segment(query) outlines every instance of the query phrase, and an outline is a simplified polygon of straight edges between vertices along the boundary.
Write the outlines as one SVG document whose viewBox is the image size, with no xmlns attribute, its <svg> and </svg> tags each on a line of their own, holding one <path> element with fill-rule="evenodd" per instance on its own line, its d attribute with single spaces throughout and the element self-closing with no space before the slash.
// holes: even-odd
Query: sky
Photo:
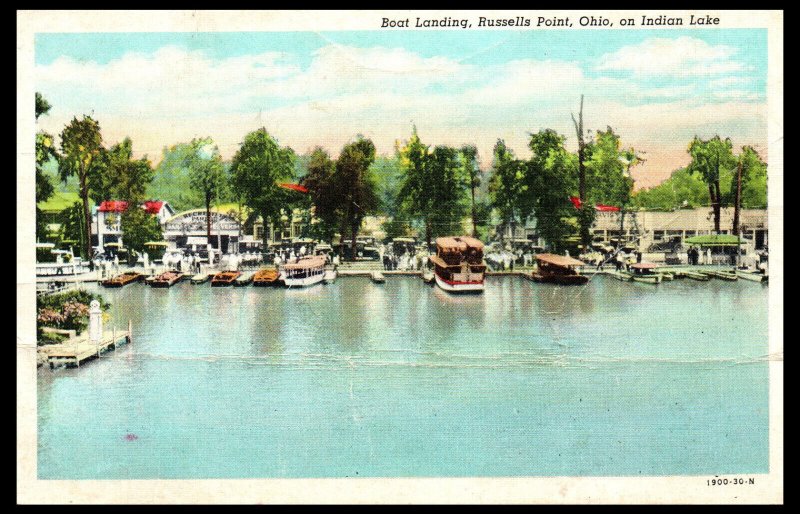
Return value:
<svg viewBox="0 0 800 514">
<path fill-rule="evenodd" d="M 393 155 L 396 143 L 408 139 L 415 125 L 424 144 L 477 145 L 483 169 L 491 166 L 492 148 L 499 137 L 522 158 L 528 157 L 529 134 L 550 127 L 565 136 L 568 149 L 578 148 L 571 115 L 577 113 L 584 94 L 584 126 L 592 133 L 612 127 L 626 147 L 634 147 L 645 161 L 633 170 L 638 188 L 655 185 L 689 162 L 686 150 L 693 137 L 731 137 L 737 153 L 742 145 L 752 145 L 767 158 L 767 34 L 765 29 L 500 31 L 447 29 L 382 31 L 187 33 L 40 33 L 35 36 L 35 86 L 53 106 L 49 114 L 39 119 L 37 128 L 57 135 L 74 116 L 90 115 L 99 121 L 107 146 L 130 136 L 136 156 L 146 155 L 157 164 L 165 147 L 210 135 L 226 160 L 232 157 L 247 133 L 264 126 L 279 142 L 302 154 L 320 145 L 336 157 L 344 144 L 361 134 L 373 140 L 379 154 Z"/>
</svg>

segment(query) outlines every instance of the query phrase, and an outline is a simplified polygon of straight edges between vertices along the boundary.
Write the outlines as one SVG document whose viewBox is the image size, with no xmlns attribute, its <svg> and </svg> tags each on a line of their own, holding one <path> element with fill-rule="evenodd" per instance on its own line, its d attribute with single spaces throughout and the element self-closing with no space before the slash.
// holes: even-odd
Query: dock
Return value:
<svg viewBox="0 0 800 514">
<path fill-rule="evenodd" d="M 124 331 L 113 330 L 104 332 L 100 342 L 89 341 L 88 332 L 60 343 L 43 347 L 38 350 L 46 354 L 46 361 L 51 369 L 61 365 L 79 367 L 84 362 L 96 358 L 109 351 L 116 349 L 117 344 L 132 343 L 132 326 L 129 320 L 128 330 Z"/>
</svg>

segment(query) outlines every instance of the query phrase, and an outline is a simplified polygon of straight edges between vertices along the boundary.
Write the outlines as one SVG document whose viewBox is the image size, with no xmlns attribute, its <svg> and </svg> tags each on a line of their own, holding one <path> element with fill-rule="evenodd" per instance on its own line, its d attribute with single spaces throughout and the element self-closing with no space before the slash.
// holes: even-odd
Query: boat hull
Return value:
<svg viewBox="0 0 800 514">
<path fill-rule="evenodd" d="M 662 279 L 662 275 L 648 276 L 641 276 L 633 275 L 631 279 L 635 282 L 653 284 L 657 284 L 661 283 Z"/>
<path fill-rule="evenodd" d="M 314 285 L 323 282 L 324 278 L 324 274 L 319 273 L 308 277 L 300 278 L 289 278 L 285 277 L 283 280 L 287 288 L 298 287 L 306 287 Z"/>
<path fill-rule="evenodd" d="M 481 293 L 484 289 L 484 280 L 469 282 L 454 282 L 448 281 L 442 278 L 437 274 L 434 274 L 436 284 L 442 289 L 451 293 Z"/>
<path fill-rule="evenodd" d="M 531 279 L 536 282 L 545 283 L 552 283 L 562 285 L 580 285 L 588 283 L 590 277 L 583 275 L 555 275 L 557 274 L 549 275 L 545 275 L 537 273 L 531 274 Z"/>
<path fill-rule="evenodd" d="M 737 276 L 744 280 L 763 283 L 768 281 L 768 277 L 765 275 L 756 273 L 737 271 Z"/>
</svg>

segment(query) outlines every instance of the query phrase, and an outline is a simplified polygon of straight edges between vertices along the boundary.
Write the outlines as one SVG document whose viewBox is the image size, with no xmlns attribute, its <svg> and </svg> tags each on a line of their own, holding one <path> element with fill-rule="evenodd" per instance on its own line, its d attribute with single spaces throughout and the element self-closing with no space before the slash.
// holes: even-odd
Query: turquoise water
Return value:
<svg viewBox="0 0 800 514">
<path fill-rule="evenodd" d="M 77 369 L 40 370 L 38 381 L 38 475 L 44 479 L 505 476 L 729 474 L 768 472 L 767 286 L 751 283 L 675 281 L 654 286 L 595 277 L 587 287 L 557 287 L 506 277 L 489 277 L 484 295 L 455 297 L 410 277 L 389 277 L 383 286 L 358 277 L 344 277 L 333 284 L 298 290 L 196 286 L 186 283 L 164 290 L 137 284 L 118 290 L 102 289 L 121 328 L 132 319 L 135 342 Z"/>
</svg>

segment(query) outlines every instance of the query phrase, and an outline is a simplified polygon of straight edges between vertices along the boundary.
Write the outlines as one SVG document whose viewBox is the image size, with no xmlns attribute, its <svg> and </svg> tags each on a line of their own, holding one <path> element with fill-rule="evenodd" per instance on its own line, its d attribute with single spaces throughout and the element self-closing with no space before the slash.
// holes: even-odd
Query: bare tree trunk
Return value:
<svg viewBox="0 0 800 514">
<path fill-rule="evenodd" d="M 355 261 L 357 260 L 357 246 L 356 239 L 360 223 L 356 223 L 354 219 L 351 225 L 351 236 L 352 234 L 351 244 L 352 260 Z"/>
<path fill-rule="evenodd" d="M 579 197 L 582 203 L 585 201 L 586 186 L 585 181 L 585 165 L 584 161 L 585 153 L 584 154 L 585 147 L 582 112 L 584 96 L 581 95 L 580 109 L 577 122 L 573 114 L 572 117 L 576 130 L 578 141 L 579 178 Z"/>
<path fill-rule="evenodd" d="M 86 172 L 81 171 L 80 186 L 81 191 L 80 194 L 83 206 L 83 214 L 85 226 L 85 235 L 86 239 L 83 250 L 86 258 L 91 260 L 92 256 L 91 247 L 92 249 L 91 240 L 92 233 L 91 224 L 91 216 L 89 208 L 88 195 L 88 190 Z"/>
<path fill-rule="evenodd" d="M 715 230 L 718 234 L 720 231 L 721 205 L 721 196 L 719 180 L 718 178 L 714 183 L 715 191 L 715 199 L 716 201 L 714 205 L 715 226 Z"/>
<path fill-rule="evenodd" d="M 734 235 L 739 235 L 739 225 L 741 197 L 742 179 L 742 163 L 739 161 L 737 169 L 737 187 L 735 193 L 735 198 L 734 213 L 732 231 Z"/>
<path fill-rule="evenodd" d="M 425 225 L 426 235 L 426 241 L 429 247 L 431 243 L 432 233 L 430 222 L 426 219 Z"/>
<path fill-rule="evenodd" d="M 209 192 L 206 192 L 205 199 L 206 212 L 207 226 L 207 244 L 211 243 L 211 223 L 210 208 L 210 204 L 211 200 Z"/>
<path fill-rule="evenodd" d="M 475 237 L 477 236 L 476 218 L 475 197 L 475 181 L 472 177 L 471 188 L 471 194 L 472 208 L 471 212 L 472 216 L 472 236 Z"/>
</svg>

